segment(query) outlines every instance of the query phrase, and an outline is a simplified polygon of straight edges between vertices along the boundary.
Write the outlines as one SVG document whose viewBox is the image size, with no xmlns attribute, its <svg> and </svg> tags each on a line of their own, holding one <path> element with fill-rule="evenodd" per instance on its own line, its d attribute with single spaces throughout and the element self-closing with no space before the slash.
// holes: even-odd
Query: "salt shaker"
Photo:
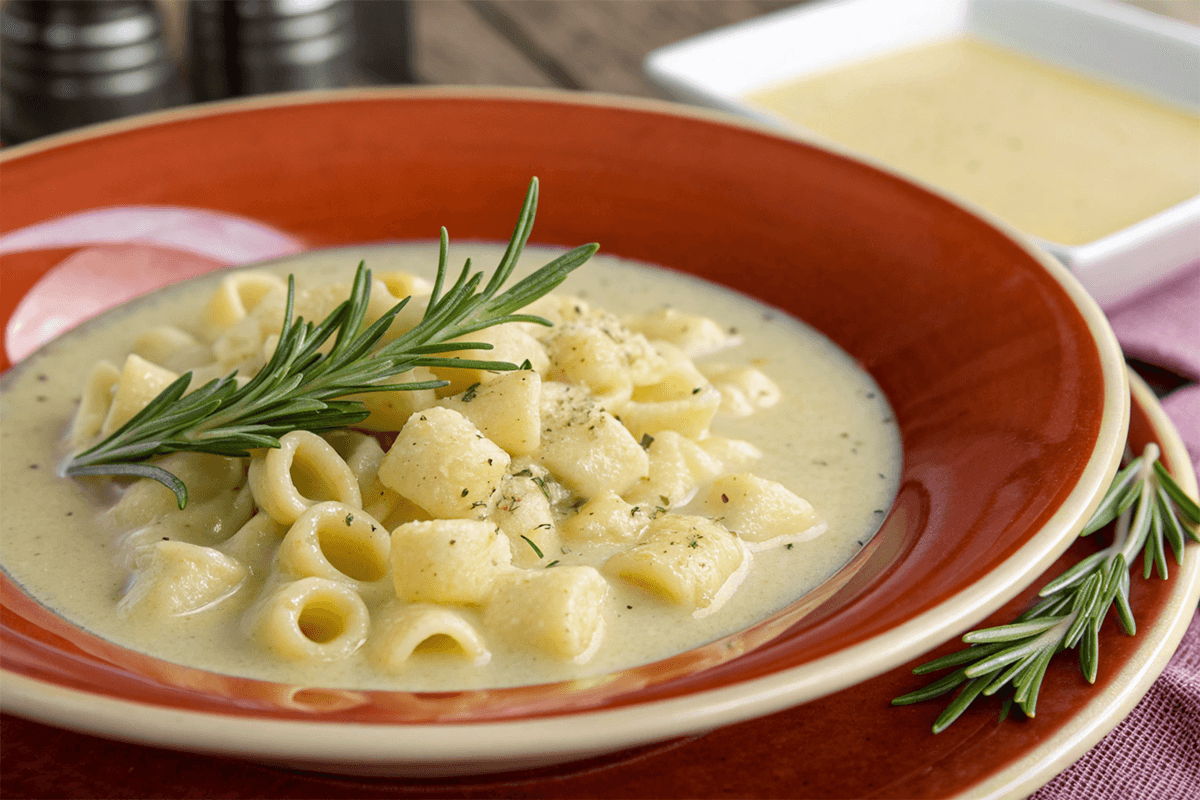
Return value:
<svg viewBox="0 0 1200 800">
<path fill-rule="evenodd" d="M 170 106 L 182 100 L 182 86 L 166 40 L 161 12 L 153 0 L 10 0 L 0 8 L 0 142 L 13 144 L 78 126 Z"/>
<path fill-rule="evenodd" d="M 346 86 L 358 81 L 354 55 L 353 7 L 345 0 L 191 0 L 188 15 L 188 42 L 190 53 L 190 84 L 195 101 L 282 91 Z"/>
</svg>

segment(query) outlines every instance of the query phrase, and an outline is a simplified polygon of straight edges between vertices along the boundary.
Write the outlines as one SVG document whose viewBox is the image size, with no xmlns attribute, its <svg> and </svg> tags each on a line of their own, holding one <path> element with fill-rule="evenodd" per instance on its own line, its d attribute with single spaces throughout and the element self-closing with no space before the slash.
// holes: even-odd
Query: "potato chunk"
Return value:
<svg viewBox="0 0 1200 800">
<path fill-rule="evenodd" d="M 542 418 L 542 449 L 538 459 L 566 485 L 584 498 L 590 498 L 607 490 L 622 494 L 649 473 L 648 455 L 628 430 L 614 417 L 603 409 L 582 390 L 555 382 L 547 382 L 543 387 Z"/>
<path fill-rule="evenodd" d="M 725 476 L 713 482 L 701 501 L 701 509 L 743 539 L 760 544 L 785 536 L 790 541 L 802 541 L 813 538 L 825 530 L 823 521 L 810 504 L 780 484 L 746 473 Z"/>
<path fill-rule="evenodd" d="M 494 524 L 475 520 L 432 520 L 405 523 L 392 532 L 390 551 L 393 580 L 397 598 L 408 601 L 459 604 L 480 604 L 486 599 L 497 576 L 511 566 L 511 547 L 509 541 Z"/>
<path fill-rule="evenodd" d="M 719 525 L 704 517 L 667 514 L 653 521 L 639 544 L 610 558 L 605 569 L 674 603 L 695 609 L 694 616 L 704 616 L 717 610 L 736 589 L 749 568 L 750 558 L 741 541 Z"/>
<path fill-rule="evenodd" d="M 596 569 L 588 566 L 564 566 L 548 569 L 515 571 L 500 578 L 484 613 L 485 627 L 495 636 L 578 663 L 585 663 L 598 648 L 604 632 L 604 601 L 608 591 L 608 584 Z"/>
<path fill-rule="evenodd" d="M 435 518 L 482 519 L 492 506 L 501 481 L 511 460 L 507 453 L 484 436 L 478 428 L 457 411 L 436 406 L 415 414 L 405 425 L 379 468 L 378 476 L 382 483 L 427 511 Z"/>
<path fill-rule="evenodd" d="M 438 405 L 457 411 L 479 428 L 486 437 L 513 456 L 524 455 L 534 451 L 540 445 L 540 425 L 541 375 L 528 369 L 503 374 L 487 383 L 472 386 L 460 394 L 439 401 Z"/>
</svg>

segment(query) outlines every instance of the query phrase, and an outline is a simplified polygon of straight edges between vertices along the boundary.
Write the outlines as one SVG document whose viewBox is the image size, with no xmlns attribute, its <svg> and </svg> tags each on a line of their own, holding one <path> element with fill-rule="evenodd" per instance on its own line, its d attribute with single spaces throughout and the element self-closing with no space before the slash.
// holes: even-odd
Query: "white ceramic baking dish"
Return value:
<svg viewBox="0 0 1200 800">
<path fill-rule="evenodd" d="M 685 101 L 727 110 L 787 129 L 796 125 L 744 99 L 758 90 L 876 56 L 961 35 L 969 35 L 1156 98 L 1186 110 L 1200 111 L 1200 28 L 1125 4 L 1100 0 L 827 0 L 806 4 L 698 36 L 651 52 L 644 65 L 649 78 L 671 96 Z M 1115 307 L 1200 259 L 1200 198 L 1199 194 L 1114 233 L 1077 246 L 1039 239 L 1038 243 L 1065 263 L 1106 310 Z"/>
</svg>

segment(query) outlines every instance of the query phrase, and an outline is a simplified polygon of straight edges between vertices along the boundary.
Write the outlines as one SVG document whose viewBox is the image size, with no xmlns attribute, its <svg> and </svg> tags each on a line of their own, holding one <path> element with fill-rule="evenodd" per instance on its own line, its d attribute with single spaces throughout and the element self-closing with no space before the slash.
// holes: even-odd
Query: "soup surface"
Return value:
<svg viewBox="0 0 1200 800">
<path fill-rule="evenodd" d="M 968 38 L 957 38 L 874 58 L 754 93 L 747 99 L 828 138 L 963 197 L 999 215 L 1020 230 L 1061 244 L 1078 245 L 1104 237 L 1200 193 L 1200 115 Z"/>
<path fill-rule="evenodd" d="M 604 633 L 583 658 L 573 658 L 532 647 L 528 619 L 501 635 L 479 622 L 487 615 L 467 602 L 452 609 L 478 631 L 490 661 L 473 656 L 450 636 L 431 636 L 402 663 L 383 670 L 366 645 L 329 660 L 282 657 L 255 629 L 265 599 L 279 583 L 272 566 L 284 557 L 277 535 L 246 545 L 244 532 L 211 527 L 192 542 L 231 553 L 253 566 L 232 591 L 189 613 L 144 613 L 128 609 L 138 581 L 155 566 L 139 563 L 134 551 L 167 538 L 156 525 L 113 521 L 123 484 L 107 479 L 71 480 L 58 475 L 84 378 L 99 359 L 121 364 L 142 332 L 166 323 L 198 331 L 200 309 L 221 276 L 180 284 L 98 318 L 49 344 L 3 377 L 3 568 L 30 595 L 68 620 L 108 640 L 169 661 L 226 674 L 304 685 L 368 689 L 449 690 L 531 684 L 603 673 L 657 660 L 720 638 L 774 613 L 821 583 L 846 562 L 876 530 L 896 492 L 900 467 L 900 439 L 888 402 L 869 376 L 825 337 L 779 311 L 686 275 L 598 255 L 556 291 L 625 315 L 652 314 L 666 303 L 686 314 L 705 315 L 742 341 L 737 347 L 694 359 L 696 364 L 735 362 L 762 370 L 780 389 L 778 402 L 745 416 L 719 410 L 707 437 L 750 442 L 762 453 L 747 470 L 806 499 L 828 530 L 815 538 L 783 538 L 746 556 L 753 563 L 740 585 L 706 614 L 695 604 L 672 602 L 652 580 L 624 579 L 605 566 L 615 549 L 600 547 L 594 568 L 606 577 L 607 593 L 597 607 Z M 432 277 L 437 260 L 435 244 L 326 250 L 258 268 L 282 277 L 294 272 L 301 287 L 348 280 L 360 258 L 378 275 L 399 270 Z M 571 541 L 555 542 L 558 552 L 543 552 L 525 535 L 508 544 L 523 575 L 592 568 Z M 390 580 L 360 574 L 358 583 L 375 625 L 395 601 Z M 451 248 L 452 265 L 467 255 L 486 269 L 498 262 L 502 247 L 460 244 Z M 336 637 L 339 620 L 314 613 L 306 633 L 316 640 Z M 529 247 L 517 273 L 549 261 L 547 252 Z M 703 514 L 697 500 L 670 498 L 677 514 Z"/>
</svg>

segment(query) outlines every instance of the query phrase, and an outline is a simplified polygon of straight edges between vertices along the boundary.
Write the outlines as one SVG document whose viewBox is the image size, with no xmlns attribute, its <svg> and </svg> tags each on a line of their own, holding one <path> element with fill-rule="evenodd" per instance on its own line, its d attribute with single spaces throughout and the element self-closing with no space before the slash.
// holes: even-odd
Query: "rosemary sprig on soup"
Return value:
<svg viewBox="0 0 1200 800">
<path fill-rule="evenodd" d="M 756 626 L 838 571 L 878 528 L 899 484 L 900 442 L 893 412 L 869 375 L 821 334 L 765 305 L 683 274 L 593 253 L 591 245 L 565 252 L 528 246 L 538 187 L 532 184 L 509 244 L 466 246 L 475 263 L 499 263 L 488 279 L 466 267 L 451 286 L 449 235 L 436 242 L 316 252 L 163 290 L 66 335 L 5 376 L 5 475 L 23 473 L 24 485 L 4 485 L 5 569 L 31 596 L 94 634 L 171 662 L 290 685 L 442 691 L 574 680 L 683 655 L 690 666 L 733 658 L 778 632 L 779 625 Z M 71 417 L 65 442 L 75 453 L 65 471 L 17 469 L 15 464 L 54 463 L 53 439 Z"/>
<path fill-rule="evenodd" d="M 418 368 L 440 366 L 499 371 L 519 369 L 515 363 L 452 358 L 453 351 L 493 349 L 489 343 L 463 341 L 461 337 L 511 321 L 550 325 L 544 318 L 514 313 L 552 290 L 596 252 L 598 245 L 584 245 L 564 254 L 502 294 L 496 295 L 510 276 L 530 235 L 536 211 L 538 183 L 532 180 L 506 253 L 487 284 L 480 289 L 483 273 L 472 273 L 469 259 L 451 288 L 442 295 L 447 273 L 448 236 L 443 227 L 436 279 L 421 321 L 392 342 L 376 347 L 412 297 L 406 297 L 366 326 L 372 276 L 363 263 L 358 266 L 348 298 L 317 325 L 293 318 L 295 281 L 289 277 L 283 323 L 271 357 L 252 379 L 241 384 L 235 371 L 193 389 L 194 372 L 181 375 L 99 443 L 70 458 L 64 469 L 67 476 L 120 475 L 154 478 L 175 492 L 181 510 L 187 504 L 185 483 L 161 466 L 142 463 L 151 457 L 180 451 L 246 457 L 255 448 L 280 448 L 279 436 L 298 430 L 318 432 L 350 427 L 370 416 L 363 403 L 347 396 L 368 392 L 433 389 L 447 385 L 447 381 L 397 382 L 391 379 Z M 117 396 L 115 415 L 118 419 L 140 399 Z M 323 353 L 322 348 L 332 337 L 334 345 Z"/>
</svg>

